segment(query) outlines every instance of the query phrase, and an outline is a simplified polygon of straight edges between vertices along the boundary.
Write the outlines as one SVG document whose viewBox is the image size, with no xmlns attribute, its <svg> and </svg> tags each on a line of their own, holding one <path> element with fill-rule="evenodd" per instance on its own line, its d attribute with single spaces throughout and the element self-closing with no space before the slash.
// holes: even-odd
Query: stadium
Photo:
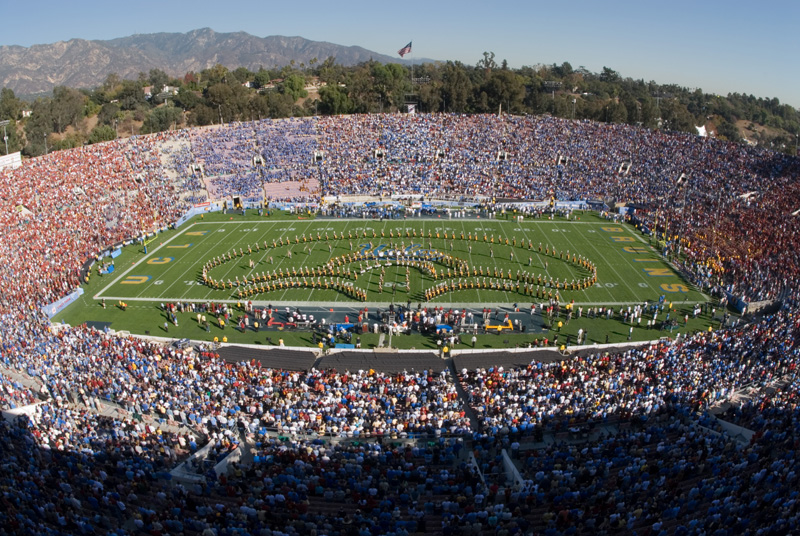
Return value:
<svg viewBox="0 0 800 536">
<path fill-rule="evenodd" d="M 272 120 L 166 132 L 57 152 L 2 171 L 2 362 L 0 380 L 3 503 L 0 533 L 81 534 L 789 534 L 798 530 L 797 319 L 799 160 L 767 150 L 684 134 L 545 116 L 388 114 Z"/>
</svg>

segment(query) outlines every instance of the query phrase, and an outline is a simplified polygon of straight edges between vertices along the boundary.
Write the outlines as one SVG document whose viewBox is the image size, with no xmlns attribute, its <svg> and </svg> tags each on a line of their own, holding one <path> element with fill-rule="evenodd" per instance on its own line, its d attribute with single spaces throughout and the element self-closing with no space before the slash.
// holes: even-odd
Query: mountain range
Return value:
<svg viewBox="0 0 800 536">
<path fill-rule="evenodd" d="M 410 63 L 397 57 L 380 54 L 357 46 L 346 46 L 294 37 L 277 36 L 259 37 L 244 32 L 218 33 L 207 27 L 185 33 L 140 34 L 109 40 L 90 40 L 76 39 L 27 47 L 13 45 L 0 47 L 0 87 L 10 88 L 18 95 L 30 95 L 47 92 L 60 85 L 78 88 L 92 88 L 102 84 L 107 75 L 115 73 L 124 79 L 134 79 L 141 73 L 157 68 L 176 78 L 190 71 L 196 72 L 221 64 L 231 69 L 242 67 L 251 69 L 283 67 L 291 62 L 308 64 L 314 57 L 320 62 L 333 56 L 338 64 L 349 66 L 373 59 L 382 63 Z M 431 60 L 414 59 L 415 63 Z"/>
</svg>

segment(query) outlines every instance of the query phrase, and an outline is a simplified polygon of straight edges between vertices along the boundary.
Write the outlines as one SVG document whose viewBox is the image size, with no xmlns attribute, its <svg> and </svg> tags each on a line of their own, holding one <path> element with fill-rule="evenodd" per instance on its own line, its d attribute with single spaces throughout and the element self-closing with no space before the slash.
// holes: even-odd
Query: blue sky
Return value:
<svg viewBox="0 0 800 536">
<path fill-rule="evenodd" d="M 605 65 L 628 77 L 703 89 L 707 94 L 736 92 L 777 99 L 800 108 L 800 71 L 797 60 L 800 55 L 800 2 L 787 0 L 762 2 L 675 0 L 667 2 L 609 0 L 604 2 L 577 0 L 564 4 L 550 0 L 512 2 L 409 0 L 401 2 L 308 0 L 304 2 L 252 0 L 168 2 L 147 0 L 110 4 L 106 1 L 88 0 L 75 3 L 47 0 L 31 3 L 0 0 L 3 21 L 0 44 L 28 46 L 72 39 L 109 39 L 138 33 L 183 32 L 208 26 L 218 32 L 244 31 L 259 36 L 278 35 L 293 36 L 345 45 L 357 45 L 389 56 L 413 39 L 413 56 L 475 64 L 485 51 L 493 51 L 498 62 L 506 58 L 511 67 L 568 62 L 575 68 L 581 66 L 598 73 Z"/>
</svg>

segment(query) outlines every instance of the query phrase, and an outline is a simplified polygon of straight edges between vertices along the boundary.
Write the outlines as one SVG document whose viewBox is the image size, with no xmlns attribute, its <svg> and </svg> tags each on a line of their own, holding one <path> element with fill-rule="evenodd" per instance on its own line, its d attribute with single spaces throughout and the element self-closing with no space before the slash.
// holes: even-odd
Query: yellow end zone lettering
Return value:
<svg viewBox="0 0 800 536">
<path fill-rule="evenodd" d="M 627 246 L 622 248 L 623 252 L 634 253 L 646 253 L 648 252 L 647 248 L 639 246 Z"/>
<path fill-rule="evenodd" d="M 663 284 L 659 287 L 666 292 L 674 293 L 678 292 L 685 293 L 689 291 L 688 287 L 682 284 Z"/>
<path fill-rule="evenodd" d="M 188 243 L 188 244 L 179 245 L 175 245 L 167 246 L 168 249 L 186 249 L 193 245 L 192 243 Z"/>
<path fill-rule="evenodd" d="M 209 231 L 205 230 L 207 231 L 193 231 L 184 233 L 185 236 L 205 236 Z"/>
<path fill-rule="evenodd" d="M 151 279 L 151 276 L 127 276 L 126 279 L 120 282 L 122 284 L 141 284 L 145 283 Z"/>
<path fill-rule="evenodd" d="M 147 264 L 154 265 L 161 265 L 169 263 L 173 261 L 175 257 L 154 257 L 147 262 Z"/>
<path fill-rule="evenodd" d="M 636 258 L 638 259 L 633 259 L 634 262 L 660 262 L 660 259 L 656 259 Z"/>
<path fill-rule="evenodd" d="M 624 231 L 621 227 L 609 226 L 603 226 L 600 228 L 604 231 L 609 232 L 624 232 Z"/>
<path fill-rule="evenodd" d="M 634 242 L 635 238 L 631 236 L 612 236 L 611 239 L 615 242 Z"/>
<path fill-rule="evenodd" d="M 674 275 L 670 269 L 666 268 L 643 268 L 643 271 L 649 275 L 647 276 L 656 277 L 670 276 Z"/>
</svg>

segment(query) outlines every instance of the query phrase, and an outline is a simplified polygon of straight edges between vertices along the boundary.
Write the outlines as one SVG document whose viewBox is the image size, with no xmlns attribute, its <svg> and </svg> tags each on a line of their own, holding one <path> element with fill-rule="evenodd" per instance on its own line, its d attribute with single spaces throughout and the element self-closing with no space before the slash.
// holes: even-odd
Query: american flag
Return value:
<svg viewBox="0 0 800 536">
<path fill-rule="evenodd" d="M 404 55 L 411 53 L 412 49 L 412 42 L 409 42 L 408 44 L 399 50 L 398 51 L 398 55 L 399 53 L 400 57 L 404 57 Z"/>
</svg>

